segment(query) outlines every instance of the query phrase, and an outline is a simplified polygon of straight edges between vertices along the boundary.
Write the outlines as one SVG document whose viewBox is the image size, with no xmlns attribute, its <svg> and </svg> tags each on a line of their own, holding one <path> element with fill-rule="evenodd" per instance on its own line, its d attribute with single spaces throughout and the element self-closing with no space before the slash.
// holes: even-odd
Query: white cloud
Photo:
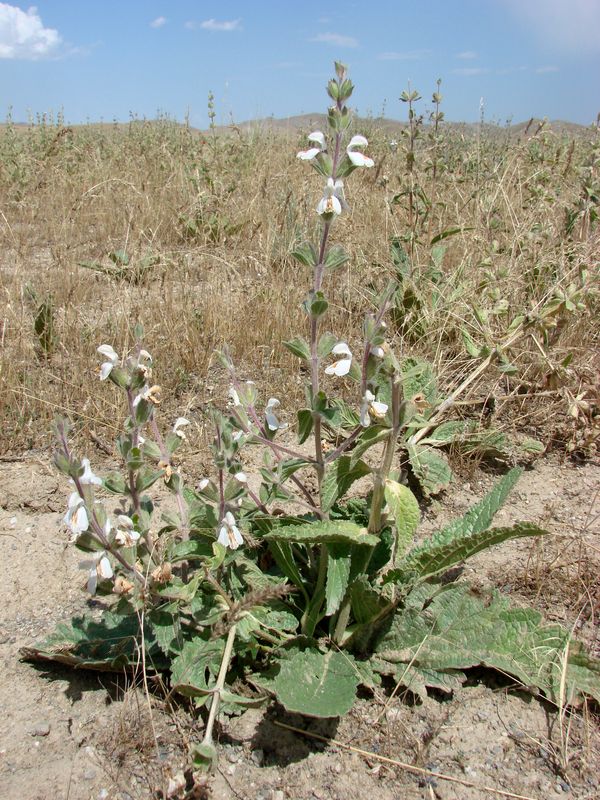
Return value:
<svg viewBox="0 0 600 800">
<path fill-rule="evenodd" d="M 600 53 L 600 3 L 596 0 L 525 0 L 501 0 L 521 23 L 532 31 L 545 43 L 565 51 L 579 53 L 583 52 Z"/>
<path fill-rule="evenodd" d="M 559 67 L 551 65 L 542 66 L 535 69 L 535 73 L 539 74 L 554 73 L 559 72 Z"/>
<path fill-rule="evenodd" d="M 377 56 L 378 60 L 391 61 L 406 61 L 419 60 L 428 56 L 431 55 L 431 50 L 425 49 L 417 50 L 398 52 L 385 52 L 381 53 Z"/>
<path fill-rule="evenodd" d="M 472 60 L 477 58 L 478 54 L 474 51 L 467 50 L 459 53 L 455 57 L 462 60 Z"/>
<path fill-rule="evenodd" d="M 358 48 L 358 41 L 356 38 L 336 33 L 321 33 L 309 40 L 313 42 L 326 43 L 339 47 Z"/>
<path fill-rule="evenodd" d="M 202 29 L 211 31 L 228 32 L 240 29 L 241 19 L 237 19 L 228 21 L 218 21 L 212 18 L 200 23 L 199 27 Z"/>
<path fill-rule="evenodd" d="M 471 68 L 457 68 L 452 70 L 453 74 L 464 76 L 472 76 L 485 74 L 490 71 L 484 68 L 476 67 Z"/>
<path fill-rule="evenodd" d="M 157 29 L 162 27 L 167 23 L 167 19 L 164 16 L 160 16 L 156 18 L 150 23 L 150 27 Z"/>
<path fill-rule="evenodd" d="M 57 30 L 45 27 L 35 7 L 30 7 L 26 12 L 15 6 L 5 3 L 0 3 L 0 58 L 9 59 L 38 60 L 56 55 L 59 47 L 62 43 L 62 39 Z"/>
</svg>

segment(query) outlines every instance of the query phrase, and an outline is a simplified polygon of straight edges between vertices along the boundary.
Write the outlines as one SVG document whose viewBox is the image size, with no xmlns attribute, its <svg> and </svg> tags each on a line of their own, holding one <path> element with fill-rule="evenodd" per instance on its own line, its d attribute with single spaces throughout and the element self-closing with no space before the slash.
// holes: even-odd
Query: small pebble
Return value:
<svg viewBox="0 0 600 800">
<path fill-rule="evenodd" d="M 261 749 L 257 749 L 251 752 L 251 759 L 255 765 L 260 766 L 264 765 L 264 751 Z"/>
<path fill-rule="evenodd" d="M 95 779 L 96 775 L 96 770 L 91 769 L 87 770 L 83 773 L 83 779 L 89 781 L 91 781 Z"/>
<path fill-rule="evenodd" d="M 30 731 L 30 735 L 36 737 L 44 737 L 49 735 L 50 731 L 50 724 L 45 721 L 41 721 L 36 723 Z"/>
</svg>

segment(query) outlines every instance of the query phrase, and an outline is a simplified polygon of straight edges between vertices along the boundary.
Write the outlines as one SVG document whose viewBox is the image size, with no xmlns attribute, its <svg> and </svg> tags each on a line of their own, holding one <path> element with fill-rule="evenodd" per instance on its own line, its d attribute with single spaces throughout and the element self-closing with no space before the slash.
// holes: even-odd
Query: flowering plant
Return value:
<svg viewBox="0 0 600 800">
<path fill-rule="evenodd" d="M 165 436 L 159 424 L 160 387 L 152 382 L 155 363 L 142 345 L 143 331 L 137 327 L 135 348 L 123 357 L 109 344 L 100 345 L 100 379 L 111 382 L 123 393 L 127 415 L 117 444 L 124 468 L 101 479 L 70 449 L 68 422 L 58 421 L 56 465 L 73 483 L 64 522 L 75 545 L 88 556 L 81 564 L 87 575 L 87 591 L 117 596 L 100 621 L 77 618 L 25 655 L 88 667 L 117 668 L 136 663 L 140 649 L 145 668 L 169 670 L 172 690 L 209 709 L 204 740 L 195 746 L 194 759 L 205 766 L 215 760 L 214 725 L 220 710 L 262 704 L 274 695 L 286 709 L 318 717 L 335 717 L 351 709 L 359 683 L 373 689 L 386 674 L 422 697 L 430 686 L 449 692 L 465 679 L 465 669 L 482 663 L 512 674 L 554 699 L 586 692 L 600 698 L 597 667 L 561 628 L 544 625 L 536 612 L 510 608 L 505 598 L 476 596 L 465 583 L 441 580 L 447 570 L 484 548 L 513 537 L 544 535 L 544 530 L 526 523 L 490 530 L 492 519 L 521 473 L 511 469 L 477 506 L 426 541 L 413 545 L 421 512 L 395 458 L 400 436 L 421 425 L 416 397 L 414 360 L 396 355 L 388 339 L 385 318 L 395 291 L 393 283 L 384 288 L 364 322 L 362 342 L 357 347 L 322 329 L 329 305 L 323 286 L 330 273 L 347 263 L 349 256 L 330 240 L 337 218 L 348 211 L 344 181 L 357 169 L 373 167 L 363 135 L 348 136 L 352 119 L 347 103 L 354 89 L 344 66 L 336 62 L 336 76 L 329 83 L 328 130 L 311 132 L 308 149 L 298 153 L 326 182 L 316 209 L 321 221 L 320 240 L 299 245 L 293 256 L 313 274 L 304 303 L 309 335 L 284 342 L 289 351 L 307 365 L 306 403 L 291 426 L 281 420 L 290 413 L 277 397 L 262 403 L 255 383 L 240 380 L 228 350 L 218 354 L 231 382 L 226 409 L 211 409 L 213 472 L 191 489 L 173 457 L 186 438 L 189 420 L 179 416 Z M 160 480 L 173 495 L 173 508 L 158 514 L 149 490 Z M 354 384 L 354 406 L 334 396 L 341 381 Z M 260 471 L 252 474 L 249 451 L 263 449 Z M 333 446 L 326 447 L 325 431 L 342 432 Z"/>
</svg>

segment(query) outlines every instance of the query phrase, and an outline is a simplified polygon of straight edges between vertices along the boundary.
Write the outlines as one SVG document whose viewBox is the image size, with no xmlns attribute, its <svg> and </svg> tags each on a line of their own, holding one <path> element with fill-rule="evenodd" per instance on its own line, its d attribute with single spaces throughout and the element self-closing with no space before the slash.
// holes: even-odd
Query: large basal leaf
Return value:
<svg viewBox="0 0 600 800">
<path fill-rule="evenodd" d="M 431 449 L 421 446 L 408 445 L 407 450 L 408 456 L 413 472 L 418 481 L 425 496 L 429 496 L 437 494 L 449 486 L 452 476 L 452 472 L 447 462 L 443 456 Z"/>
<path fill-rule="evenodd" d="M 336 651 L 321 652 L 314 649 L 308 649 L 296 653 L 290 658 L 282 662 L 279 672 L 269 686 L 281 704 L 289 711 L 320 718 L 325 718 L 341 716 L 349 711 L 353 704 L 360 676 L 352 658 L 349 654 Z"/>
<path fill-rule="evenodd" d="M 271 541 L 285 541 L 303 544 L 340 543 L 375 546 L 379 542 L 377 537 L 367 533 L 366 529 L 350 521 L 340 520 L 336 521 L 321 521 L 300 525 L 294 525 L 276 528 L 262 538 Z"/>
<path fill-rule="evenodd" d="M 395 524 L 397 533 L 396 544 L 396 557 L 401 558 L 411 545 L 420 521 L 420 512 L 418 502 L 408 487 L 388 479 L 385 483 L 385 499 L 391 511 Z"/>
<path fill-rule="evenodd" d="M 410 400 L 421 395 L 430 406 L 434 406 L 437 401 L 437 383 L 433 366 L 428 362 L 414 357 L 410 357 L 403 360 L 401 365 L 402 375 L 403 394 L 405 400 Z"/>
<path fill-rule="evenodd" d="M 35 646 L 20 649 L 23 658 L 30 661 L 46 661 L 62 663 L 79 668 L 120 672 L 125 668 L 139 664 L 139 647 L 141 643 L 141 635 L 138 615 L 123 616 L 107 612 L 98 620 L 83 616 L 73 618 L 70 623 L 61 623 L 57 625 L 55 631 Z M 147 630 L 144 639 L 149 667 L 164 668 L 167 663 L 157 647 L 151 631 Z"/>
<path fill-rule="evenodd" d="M 352 465 L 350 456 L 343 456 L 338 459 L 326 469 L 321 488 L 321 495 L 322 509 L 326 511 L 330 510 L 337 500 L 339 500 L 348 490 L 355 481 L 371 473 L 370 467 L 364 462 L 360 460 Z"/>
<path fill-rule="evenodd" d="M 480 532 L 488 528 L 495 515 L 504 503 L 508 495 L 519 479 L 523 472 L 522 468 L 512 468 L 494 486 L 490 492 L 461 518 L 453 521 L 441 531 L 441 535 L 463 535 Z"/>
<path fill-rule="evenodd" d="M 411 551 L 397 569 L 391 570 L 383 577 L 385 582 L 405 583 L 417 579 L 423 579 L 443 572 L 481 551 L 509 539 L 544 535 L 548 532 L 531 523 L 519 523 L 507 528 L 495 528 L 468 535 L 453 535 L 442 532 L 434 535 L 431 539 Z"/>
<path fill-rule="evenodd" d="M 395 679 L 400 680 L 408 665 L 421 671 L 421 677 L 425 682 L 427 669 L 438 672 L 457 671 L 481 665 L 515 677 L 525 686 L 536 687 L 554 702 L 577 702 L 585 693 L 600 701 L 600 662 L 588 656 L 580 643 L 571 641 L 570 632 L 556 625 L 545 625 L 540 614 L 533 609 L 511 608 L 508 599 L 496 593 L 486 598 L 477 597 L 466 584 L 458 584 L 447 587 L 425 604 L 412 605 L 398 612 L 385 633 L 381 634 L 375 644 L 376 658 L 394 666 Z"/>
</svg>

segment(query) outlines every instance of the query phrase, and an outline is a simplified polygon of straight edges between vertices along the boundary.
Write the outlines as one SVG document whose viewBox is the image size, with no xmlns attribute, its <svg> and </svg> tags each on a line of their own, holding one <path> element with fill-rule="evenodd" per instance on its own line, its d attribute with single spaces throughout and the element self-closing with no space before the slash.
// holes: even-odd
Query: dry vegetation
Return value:
<svg viewBox="0 0 600 800">
<path fill-rule="evenodd" d="M 165 120 L 121 126 L 68 127 L 42 121 L 28 127 L 6 125 L 0 131 L 0 280 L 5 301 L 0 330 L 2 452 L 9 456 L 31 448 L 50 449 L 50 423 L 56 412 L 67 413 L 80 429 L 73 439 L 111 443 L 124 415 L 112 390 L 98 383 L 96 346 L 110 342 L 120 354 L 132 344 L 135 323 L 142 321 L 170 420 L 182 413 L 197 424 L 189 437 L 192 449 L 204 459 L 203 408 L 208 402 L 224 403 L 228 384 L 212 352 L 227 343 L 243 377 L 256 380 L 264 396 L 278 395 L 288 423 L 303 389 L 297 362 L 280 343 L 305 329 L 305 319 L 299 307 L 310 278 L 290 255 L 296 245 L 319 227 L 315 212 L 322 181 L 294 159 L 308 131 L 284 131 L 268 126 L 203 134 Z M 351 182 L 351 213 L 342 216 L 333 231 L 352 257 L 328 282 L 330 306 L 327 327 L 356 346 L 361 337 L 362 318 L 379 289 L 405 269 L 390 327 L 390 340 L 401 353 L 430 359 L 445 389 L 456 387 L 488 358 L 490 367 L 465 391 L 455 411 L 585 459 L 596 457 L 600 434 L 600 288 L 599 251 L 600 139 L 598 129 L 559 131 L 533 126 L 519 130 L 442 128 L 437 139 L 425 128 L 417 140 L 413 170 L 406 163 L 407 132 L 371 120 L 356 122 L 354 131 L 367 134 L 376 169 L 359 172 Z M 565 593 L 563 553 L 537 551 L 512 587 L 539 600 L 541 585 Z M 584 592 L 593 616 L 597 603 L 597 575 L 583 574 L 586 554 L 568 549 L 574 560 L 573 598 Z M 467 353 L 464 337 L 493 351 L 518 317 L 524 317 L 523 334 L 498 359 Z M 144 775 L 152 745 L 127 717 L 125 726 L 137 742 Z M 117 785 L 128 768 L 116 748 L 104 748 Z M 393 240 L 411 256 L 408 268 L 392 258 Z M 111 730 L 111 740 L 126 739 Z"/>
<path fill-rule="evenodd" d="M 95 379 L 96 346 L 110 341 L 120 353 L 131 344 L 134 324 L 142 320 L 166 396 L 165 407 L 197 416 L 205 402 L 223 397 L 219 372 L 212 360 L 213 350 L 227 342 L 245 377 L 253 377 L 265 390 L 293 401 L 301 392 L 296 363 L 279 342 L 305 329 L 299 305 L 309 278 L 290 253 L 317 223 L 314 211 L 321 184 L 294 159 L 307 131 L 282 131 L 267 127 L 202 134 L 166 120 L 122 126 L 67 127 L 42 120 L 28 127 L 9 124 L 0 130 L 0 277 L 5 303 L 0 341 L 2 448 L 6 453 L 44 445 L 55 410 L 65 410 L 85 429 L 109 432 L 119 413 Z M 587 456 L 594 454 L 598 430 L 598 196 L 600 145 L 597 128 L 559 133 L 533 125 L 524 130 L 441 128 L 437 138 L 425 127 L 417 138 L 413 170 L 407 168 L 408 133 L 367 119 L 354 125 L 368 136 L 377 167 L 352 182 L 351 213 L 343 217 L 334 231 L 352 255 L 347 266 L 331 278 L 327 289 L 331 302 L 328 327 L 352 343 L 360 338 L 362 313 L 370 307 L 373 292 L 397 274 L 389 249 L 394 236 L 413 258 L 398 301 L 391 333 L 399 350 L 431 359 L 445 387 L 454 386 L 481 362 L 466 354 L 462 332 L 492 347 L 504 340 L 511 321 L 520 314 L 534 323 L 505 355 L 512 368 L 487 370 L 484 383 L 470 387 L 463 412 L 479 414 L 486 398 L 494 397 L 496 425 L 511 425 Z"/>
</svg>

